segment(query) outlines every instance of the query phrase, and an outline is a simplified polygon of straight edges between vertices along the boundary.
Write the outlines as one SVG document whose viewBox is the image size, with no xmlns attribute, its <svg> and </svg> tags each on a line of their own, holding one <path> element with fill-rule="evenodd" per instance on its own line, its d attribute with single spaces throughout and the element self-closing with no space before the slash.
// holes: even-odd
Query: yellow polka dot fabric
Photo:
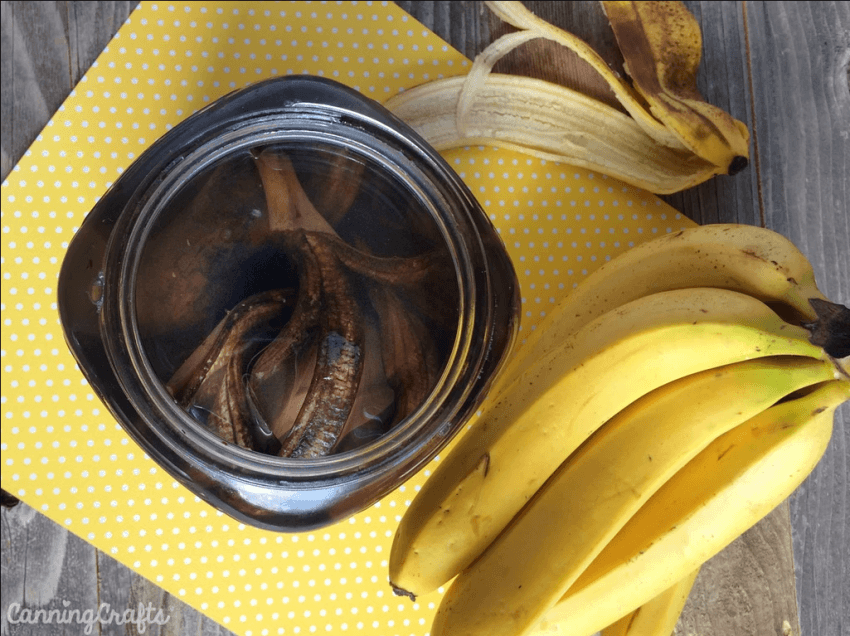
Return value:
<svg viewBox="0 0 850 636">
<path fill-rule="evenodd" d="M 142 2 L 2 185 L 2 487 L 49 517 L 233 631 L 246 636 L 350 632 L 385 635 L 426 635 L 443 590 L 414 601 L 393 596 L 387 581 L 387 560 L 393 535 L 404 510 L 431 471 L 427 468 L 368 510 L 324 530 L 299 534 L 279 534 L 246 526 L 213 509 L 183 488 L 139 449 L 96 398 L 65 345 L 56 305 L 56 281 L 66 247 L 86 214 L 121 172 L 165 131 L 206 104 L 234 89 L 271 76 L 314 74 L 336 79 L 379 101 L 428 80 L 467 72 L 470 62 L 392 3 Z M 554 304 L 598 266 L 637 243 L 693 224 L 654 196 L 602 175 L 489 147 L 452 150 L 444 156 L 472 189 L 501 235 L 517 269 L 523 300 L 522 330 L 527 334 Z"/>
</svg>

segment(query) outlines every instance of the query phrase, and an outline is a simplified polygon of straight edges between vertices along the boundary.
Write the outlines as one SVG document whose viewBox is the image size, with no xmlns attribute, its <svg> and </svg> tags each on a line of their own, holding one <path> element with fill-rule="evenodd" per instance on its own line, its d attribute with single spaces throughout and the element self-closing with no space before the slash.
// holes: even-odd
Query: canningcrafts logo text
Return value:
<svg viewBox="0 0 850 636">
<path fill-rule="evenodd" d="M 32 608 L 24 607 L 19 603 L 12 603 L 8 608 L 6 617 L 9 624 L 25 624 L 30 625 L 45 624 L 84 625 L 83 633 L 87 635 L 92 634 L 95 624 L 108 625 L 135 625 L 139 634 L 144 633 L 149 625 L 165 625 L 170 619 L 170 615 L 165 615 L 161 609 L 154 608 L 151 602 L 146 606 L 140 602 L 136 608 L 128 608 L 122 611 L 116 611 L 107 603 L 102 603 L 97 610 L 70 608 L 70 601 L 62 601 L 63 608 Z"/>
</svg>

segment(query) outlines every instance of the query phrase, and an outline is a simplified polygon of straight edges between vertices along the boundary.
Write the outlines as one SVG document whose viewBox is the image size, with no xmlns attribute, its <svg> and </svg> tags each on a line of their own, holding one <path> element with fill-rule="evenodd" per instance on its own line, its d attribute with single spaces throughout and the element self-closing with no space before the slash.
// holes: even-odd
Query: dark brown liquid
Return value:
<svg viewBox="0 0 850 636">
<path fill-rule="evenodd" d="M 442 235 L 430 214 L 403 182 L 370 160 L 330 146 L 301 146 L 256 149 L 229 157 L 188 182 L 161 212 L 144 247 L 136 287 L 137 321 L 144 349 L 155 372 L 167 387 L 176 375 L 194 372 L 187 364 L 239 303 L 271 290 L 283 290 L 292 297 L 268 319 L 250 327 L 238 342 L 243 360 L 238 374 L 250 388 L 246 417 L 253 427 L 253 449 L 273 453 L 310 397 L 322 341 L 332 343 L 325 318 L 331 308 L 350 304 L 335 302 L 327 288 L 320 297 L 318 314 L 273 374 L 252 378 L 255 364 L 291 321 L 304 290 L 305 257 L 295 238 L 309 231 L 326 248 L 334 267 L 324 271 L 322 284 L 350 299 L 357 319 L 357 389 L 342 431 L 337 432 L 332 452 L 350 451 L 377 438 L 408 416 L 427 396 L 445 366 L 456 336 L 459 304 L 454 268 Z M 269 203 L 271 186 L 261 176 L 257 163 L 260 156 L 284 159 L 317 217 Z M 211 420 L 233 419 L 221 413 L 220 381 L 210 375 L 184 406 L 198 420 L 212 429 Z M 404 275 L 419 268 L 420 261 L 427 263 L 426 274 Z M 345 285 L 335 286 L 327 279 L 342 276 Z M 400 268 L 382 269 L 396 258 Z M 274 437 L 263 437 L 263 424 Z"/>
</svg>

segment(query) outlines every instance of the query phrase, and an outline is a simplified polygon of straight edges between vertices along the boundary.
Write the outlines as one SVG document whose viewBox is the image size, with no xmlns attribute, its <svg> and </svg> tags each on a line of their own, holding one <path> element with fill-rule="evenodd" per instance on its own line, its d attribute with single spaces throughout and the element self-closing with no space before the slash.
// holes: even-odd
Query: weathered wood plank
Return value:
<svg viewBox="0 0 850 636">
<path fill-rule="evenodd" d="M 67 21 L 63 3 L 2 2 L 2 64 L 3 90 L 0 96 L 2 102 L 1 135 L 2 153 L 2 178 L 4 178 L 68 94 L 73 86 L 69 72 L 70 58 L 66 35 Z"/>
<path fill-rule="evenodd" d="M 21 613 L 22 608 L 32 611 L 40 608 L 63 610 L 94 608 L 98 607 L 98 589 L 95 565 L 96 551 L 92 546 L 23 503 L 11 509 L 2 509 L 2 589 L 0 633 L 12 636 L 42 636 L 47 633 L 58 636 L 77 636 L 81 631 L 80 624 L 58 625 L 31 624 L 27 622 L 26 615 Z"/>
<path fill-rule="evenodd" d="M 759 523 L 729 545 L 724 551 L 704 564 L 701 569 L 676 628 L 676 634 L 794 636 L 800 635 L 793 574 L 794 558 L 789 532 L 789 508 L 786 500 Z"/>
<path fill-rule="evenodd" d="M 138 3 L 134 1 L 114 2 L 13 2 L 3 1 L 2 6 L 2 68 L 4 88 L 2 95 L 2 179 L 6 176 L 23 153 Z"/>
<path fill-rule="evenodd" d="M 94 2 L 66 2 L 68 16 L 67 41 L 69 53 L 69 73 L 73 87 L 85 73 L 112 37 L 124 23 L 132 11 L 138 4 L 138 0 L 124 1 Z"/>
<path fill-rule="evenodd" d="M 488 12 L 483 2 L 471 1 L 442 1 L 404 1 L 395 3 L 471 60 L 489 41 L 488 23 L 481 18 Z"/>
<path fill-rule="evenodd" d="M 130 588 L 134 579 L 140 578 L 127 567 L 119 563 L 101 551 L 97 550 L 96 570 L 97 576 L 97 584 L 99 592 L 99 602 L 118 612 L 122 612 L 126 609 L 135 607 L 130 596 Z"/>
<path fill-rule="evenodd" d="M 152 583 L 141 577 L 135 576 L 129 591 L 129 607 L 136 607 L 140 605 L 145 607 L 149 606 L 160 609 L 163 615 L 169 618 L 165 625 L 149 625 L 142 629 L 134 625 L 127 626 L 126 636 L 185 636 L 189 635 L 206 636 L 233 636 L 231 632 Z M 274 634 L 273 626 L 269 625 L 269 632 Z"/>
<path fill-rule="evenodd" d="M 820 287 L 830 299 L 850 305 L 850 104 L 850 5 L 841 2 L 786 3 L 746 3 L 749 40 L 761 46 L 752 48 L 751 60 L 756 134 L 758 142 L 766 225 L 791 238 L 812 261 Z M 790 500 L 802 634 L 845 634 L 850 627 L 850 493 L 850 408 L 845 404 L 836 417 L 833 438 L 822 462 Z"/>
</svg>

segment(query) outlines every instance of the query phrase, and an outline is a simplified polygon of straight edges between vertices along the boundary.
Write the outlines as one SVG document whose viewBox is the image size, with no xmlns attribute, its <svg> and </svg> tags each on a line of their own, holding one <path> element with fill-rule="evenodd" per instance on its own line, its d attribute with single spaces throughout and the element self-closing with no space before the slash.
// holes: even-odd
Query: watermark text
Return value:
<svg viewBox="0 0 850 636">
<path fill-rule="evenodd" d="M 140 602 L 136 608 L 128 608 L 122 611 L 116 611 L 107 603 L 101 603 L 97 610 L 91 609 L 70 609 L 70 601 L 62 601 L 63 608 L 33 608 L 22 607 L 20 603 L 12 603 L 7 609 L 7 619 L 10 624 L 25 624 L 29 625 L 44 624 L 71 624 L 84 625 L 83 634 L 91 635 L 96 624 L 109 625 L 135 625 L 139 634 L 144 633 L 149 625 L 166 625 L 171 617 L 164 615 L 162 610 L 153 607 L 151 603 L 146 606 Z"/>
</svg>

